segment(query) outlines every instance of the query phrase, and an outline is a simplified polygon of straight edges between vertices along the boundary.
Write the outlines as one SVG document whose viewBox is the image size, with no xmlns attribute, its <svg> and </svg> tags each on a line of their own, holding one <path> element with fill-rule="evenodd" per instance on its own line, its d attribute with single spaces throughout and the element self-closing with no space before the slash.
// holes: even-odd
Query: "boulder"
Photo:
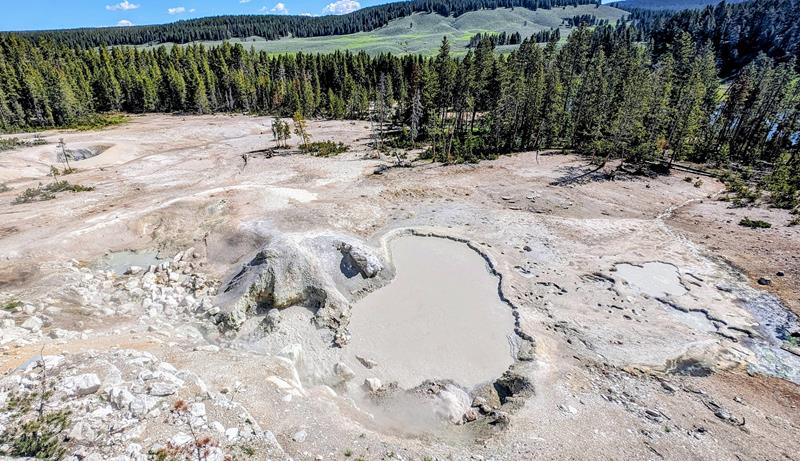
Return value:
<svg viewBox="0 0 800 461">
<path fill-rule="evenodd" d="M 64 390 L 70 395 L 78 397 L 81 397 L 95 393 L 100 389 L 101 382 L 96 374 L 82 374 L 82 375 L 67 377 L 62 384 Z"/>
<path fill-rule="evenodd" d="M 337 248 L 341 253 L 346 264 L 356 269 L 365 278 L 373 278 L 384 268 L 380 258 L 370 250 L 364 247 L 343 242 L 341 242 Z"/>
<path fill-rule="evenodd" d="M 32 332 L 38 332 L 42 327 L 44 323 L 41 319 L 35 316 L 32 316 L 27 319 L 21 324 L 21 328 L 28 330 Z"/>
<path fill-rule="evenodd" d="M 337 377 L 344 381 L 348 381 L 354 378 L 355 374 L 352 369 L 343 362 L 339 362 L 334 365 L 334 372 Z"/>
<path fill-rule="evenodd" d="M 71 429 L 68 435 L 69 439 L 70 439 L 79 443 L 90 443 L 94 441 L 97 435 L 93 428 L 85 421 L 78 421 Z"/>
<path fill-rule="evenodd" d="M 149 394 L 153 396 L 164 397 L 175 394 L 179 387 L 175 384 L 162 382 L 152 383 L 149 390 Z"/>
<path fill-rule="evenodd" d="M 121 410 L 129 410 L 131 403 L 135 400 L 135 396 L 129 391 L 125 388 L 121 387 L 113 387 L 108 393 L 108 397 L 109 401 L 116 409 Z"/>
<path fill-rule="evenodd" d="M 371 392 L 377 392 L 382 386 L 382 385 L 381 381 L 377 378 L 369 378 L 365 379 L 364 384 L 365 388 Z"/>
</svg>

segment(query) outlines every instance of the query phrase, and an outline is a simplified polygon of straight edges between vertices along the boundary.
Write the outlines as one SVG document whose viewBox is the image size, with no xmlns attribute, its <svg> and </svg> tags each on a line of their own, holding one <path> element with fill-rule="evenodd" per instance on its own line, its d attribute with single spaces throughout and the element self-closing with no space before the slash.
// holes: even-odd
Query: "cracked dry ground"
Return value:
<svg viewBox="0 0 800 461">
<path fill-rule="evenodd" d="M 245 164 L 242 154 L 270 146 L 268 119 L 239 116 L 145 116 L 103 132 L 44 132 L 49 144 L 0 154 L 0 180 L 12 189 L 0 194 L 0 300 L 10 308 L 2 312 L 2 398 L 34 388 L 42 377 L 40 353 L 56 392 L 52 406 L 72 409 L 66 440 L 67 456 L 95 459 L 145 459 L 160 449 L 192 443 L 188 426 L 213 440 L 208 458 L 306 459 L 799 459 L 797 357 L 781 347 L 751 304 L 760 299 L 775 317 L 787 317 L 781 303 L 797 310 L 800 228 L 785 226 L 790 217 L 777 210 L 733 210 L 712 198 L 723 186 L 707 178 L 698 188 L 681 174 L 653 179 L 631 178 L 558 186 L 551 183 L 586 170 L 586 160 L 568 155 L 522 153 L 475 165 L 420 165 L 373 174 L 376 167 L 391 160 L 376 158 L 367 146 L 367 122 L 310 122 L 313 139 L 343 141 L 351 150 L 335 158 L 249 155 Z M 334 369 L 341 349 L 318 347 L 329 332 L 311 326 L 277 333 L 264 342 L 221 334 L 212 320 L 219 284 L 275 235 L 299 243 L 331 233 L 359 241 L 383 257 L 383 237 L 404 227 L 468 241 L 489 258 L 502 278 L 501 292 L 518 310 L 519 329 L 536 342 L 521 371 L 534 387 L 499 423 L 485 419 L 459 424 L 444 421 L 435 431 L 380 423 L 380 402 L 366 406 L 361 383 L 339 383 Z M 75 163 L 69 182 L 96 187 L 92 192 L 61 193 L 55 200 L 11 206 L 19 191 L 45 181 L 60 136 L 73 148 L 108 147 L 100 155 Z M 677 296 L 649 297 L 617 276 L 616 264 L 671 263 L 687 292 Z M 118 275 L 102 267 L 106 255 L 121 250 L 151 250 L 170 260 L 170 267 Z M 736 225 L 741 214 L 768 219 L 774 228 L 753 231 Z M 335 286 L 351 301 L 377 285 Z M 775 281 L 770 287 L 758 287 L 753 280 L 765 275 Z M 173 411 L 177 400 L 189 402 L 185 415 Z M 4 411 L 0 422 L 5 428 L 12 422 Z"/>
</svg>

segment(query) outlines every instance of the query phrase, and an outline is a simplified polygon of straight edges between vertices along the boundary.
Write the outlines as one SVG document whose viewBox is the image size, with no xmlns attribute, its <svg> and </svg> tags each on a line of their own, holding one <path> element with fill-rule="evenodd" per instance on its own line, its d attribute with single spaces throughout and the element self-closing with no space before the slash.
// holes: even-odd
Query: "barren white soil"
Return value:
<svg viewBox="0 0 800 461">
<path fill-rule="evenodd" d="M 146 459 L 160 453 L 182 459 L 379 460 L 468 459 L 797 459 L 800 448 L 800 356 L 786 339 L 798 326 L 800 229 L 786 226 L 790 216 L 774 209 L 732 209 L 714 198 L 724 187 L 712 179 L 685 181 L 685 174 L 654 178 L 622 177 L 559 185 L 553 183 L 589 170 L 585 159 L 559 153 L 522 153 L 475 165 L 445 166 L 423 162 L 374 174 L 375 168 L 395 161 L 371 151 L 367 121 L 311 121 L 312 140 L 341 140 L 351 150 L 334 158 L 318 158 L 290 151 L 270 157 L 259 151 L 273 146 L 268 118 L 238 116 L 136 117 L 126 124 L 98 132 L 43 132 L 48 144 L 0 153 L 0 181 L 11 189 L 0 194 L 0 369 L 0 406 L 43 385 L 55 390 L 45 407 L 72 410 L 63 442 L 71 459 Z M 355 347 L 349 320 L 364 298 L 398 278 L 389 249 L 393 238 L 409 234 L 450 239 L 478 254 L 516 324 L 509 326 L 514 364 L 495 380 L 470 388 L 437 375 L 415 387 L 391 382 L 398 370 Z M 72 164 L 78 171 L 62 179 L 96 189 L 87 193 L 60 192 L 54 200 L 12 205 L 23 189 L 49 182 L 48 171 L 57 161 L 55 144 L 62 136 L 70 149 L 94 149 L 101 154 Z M 769 220 L 772 229 L 754 230 L 736 225 L 743 215 Z M 7 408 L 0 411 L 0 431 L 20 422 Z M 436 364 L 436 347 L 417 360 Z M 449 322 L 441 322 L 442 338 L 450 337 Z M 759 276 L 772 279 L 767 287 L 755 283 Z"/>
</svg>

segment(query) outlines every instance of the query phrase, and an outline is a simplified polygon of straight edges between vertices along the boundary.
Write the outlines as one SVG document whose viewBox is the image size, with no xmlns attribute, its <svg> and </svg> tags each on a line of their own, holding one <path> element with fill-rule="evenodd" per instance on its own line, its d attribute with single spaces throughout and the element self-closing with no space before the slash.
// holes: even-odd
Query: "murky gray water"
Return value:
<svg viewBox="0 0 800 461">
<path fill-rule="evenodd" d="M 138 266 L 146 269 L 151 265 L 159 265 L 164 259 L 159 259 L 156 252 L 152 252 L 144 251 L 140 252 L 128 251 L 119 251 L 107 255 L 100 264 L 100 268 L 113 271 L 118 274 L 123 274 L 126 270 L 132 266 Z"/>
<path fill-rule="evenodd" d="M 498 378 L 512 363 L 512 342 L 514 321 L 511 309 L 498 298 L 498 279 L 489 272 L 483 258 L 464 244 L 441 238 L 404 236 L 393 240 L 390 245 L 397 275 L 389 285 L 370 294 L 354 306 L 350 326 L 352 338 L 349 347 L 354 353 L 377 361 L 382 373 L 406 388 L 414 387 L 426 379 L 450 379 L 467 388 Z"/>
<path fill-rule="evenodd" d="M 640 266 L 624 263 L 616 265 L 617 273 L 623 280 L 636 289 L 649 296 L 654 297 L 662 297 L 666 295 L 679 296 L 685 293 L 686 289 L 681 285 L 678 272 L 675 266 L 666 263 L 658 262 L 649 262 Z"/>
</svg>

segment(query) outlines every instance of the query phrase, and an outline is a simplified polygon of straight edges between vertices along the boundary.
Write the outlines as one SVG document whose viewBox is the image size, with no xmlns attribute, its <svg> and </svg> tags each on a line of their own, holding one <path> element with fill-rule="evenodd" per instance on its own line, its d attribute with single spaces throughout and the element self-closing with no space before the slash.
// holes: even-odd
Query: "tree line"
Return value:
<svg viewBox="0 0 800 461">
<path fill-rule="evenodd" d="M 80 48 L 121 45 L 138 45 L 169 42 L 182 44 L 197 41 L 215 41 L 256 36 L 269 40 L 274 40 L 289 36 L 298 37 L 310 37 L 349 34 L 374 30 L 387 24 L 392 20 L 418 13 L 435 13 L 445 16 L 459 16 L 465 13 L 485 9 L 508 8 L 520 7 L 534 10 L 591 4 L 600 5 L 599 0 L 412 0 L 367 7 L 345 15 L 334 15 L 318 17 L 271 15 L 232 15 L 194 19 L 159 25 L 22 32 L 26 38 L 36 39 L 46 37 L 57 43 Z"/>
<path fill-rule="evenodd" d="M 652 40 L 655 54 L 666 53 L 675 41 L 682 33 L 689 33 L 696 43 L 710 43 L 717 55 L 722 75 L 731 76 L 762 53 L 781 62 L 800 59 L 800 0 L 755 0 L 736 4 L 721 2 L 704 8 L 677 12 L 630 8 L 630 18 L 641 33 L 644 40 Z M 626 1 L 618 4 L 624 10 Z"/>
<path fill-rule="evenodd" d="M 425 155 L 442 162 L 474 161 L 512 152 L 550 148 L 570 149 L 604 159 L 616 156 L 641 167 L 651 162 L 689 160 L 724 167 L 765 171 L 777 205 L 796 207 L 800 182 L 800 83 L 794 60 L 777 61 L 761 53 L 725 85 L 721 84 L 713 44 L 696 42 L 688 31 L 678 35 L 668 49 L 659 54 L 637 42 L 638 31 L 625 24 L 617 26 L 579 27 L 560 45 L 555 39 L 542 46 L 528 37 L 510 54 L 497 54 L 492 40 L 482 40 L 461 59 L 452 58 L 446 38 L 435 58 L 352 53 L 273 55 L 226 43 L 218 47 L 190 46 L 141 50 L 130 47 L 75 49 L 44 39 L 34 41 L 15 35 L 0 38 L 0 129 L 6 131 L 69 125 L 97 112 L 241 112 L 310 117 L 374 119 L 382 146 L 386 125 L 400 127 L 403 136 L 386 144 L 430 146 Z"/>
</svg>

